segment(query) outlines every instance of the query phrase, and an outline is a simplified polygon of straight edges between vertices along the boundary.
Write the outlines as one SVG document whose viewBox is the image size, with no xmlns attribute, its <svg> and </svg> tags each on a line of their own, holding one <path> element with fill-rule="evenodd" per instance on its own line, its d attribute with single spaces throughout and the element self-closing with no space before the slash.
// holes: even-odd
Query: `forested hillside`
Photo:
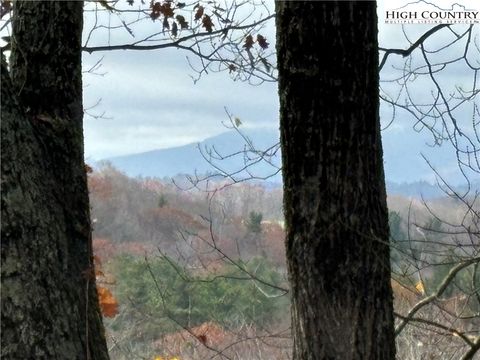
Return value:
<svg viewBox="0 0 480 360">
<path fill-rule="evenodd" d="M 229 186 L 218 181 L 187 189 L 187 182 L 177 186 L 171 179 L 130 178 L 109 164 L 88 174 L 94 232 L 93 246 L 100 269 L 99 286 L 111 292 L 112 298 L 107 298 L 114 306 L 103 304 L 112 356 L 119 359 L 162 356 L 165 360 L 175 357 L 183 359 L 209 358 L 219 351 L 232 355 L 239 352 L 247 354 L 245 359 L 263 358 L 287 359 L 290 351 L 288 286 L 286 276 L 281 190 L 265 188 L 258 184 L 243 183 Z M 451 224 L 461 221 L 465 213 L 464 203 L 454 199 L 444 198 L 430 202 L 428 209 L 421 200 L 390 195 L 389 200 L 392 255 L 393 285 L 397 310 L 407 310 L 417 301 L 437 288 L 452 265 L 451 261 L 459 244 L 462 251 L 468 251 L 468 234 L 450 236 L 451 226 L 435 217 L 438 212 Z M 449 298 L 453 299 L 464 290 L 456 285 L 448 289 Z M 448 243 L 450 257 L 446 255 L 441 243 Z M 464 288 L 468 275 L 458 279 Z M 410 349 L 412 338 L 403 338 Z"/>
</svg>

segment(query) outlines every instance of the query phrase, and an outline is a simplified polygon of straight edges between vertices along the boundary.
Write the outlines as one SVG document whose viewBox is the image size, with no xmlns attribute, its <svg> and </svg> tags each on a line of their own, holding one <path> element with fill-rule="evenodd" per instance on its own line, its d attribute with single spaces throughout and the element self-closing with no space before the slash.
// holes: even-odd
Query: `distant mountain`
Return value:
<svg viewBox="0 0 480 360">
<path fill-rule="evenodd" d="M 238 171 L 244 168 L 246 163 L 255 161 L 256 157 L 254 153 L 250 152 L 243 153 L 242 150 L 250 148 L 243 137 L 235 131 L 231 131 L 209 138 L 199 143 L 194 143 L 178 147 L 163 149 L 106 159 L 110 163 L 130 176 L 157 177 L 173 177 L 179 174 L 202 174 L 223 172 L 228 173 L 235 173 L 235 178 L 240 179 L 250 175 L 245 171 Z M 275 130 L 246 130 L 245 134 L 255 149 L 264 151 L 279 141 L 279 132 Z M 262 161 L 248 168 L 252 175 L 259 177 L 265 177 L 275 172 L 276 168 L 265 161 Z M 275 166 L 280 167 L 280 152 L 272 158 L 268 158 Z M 279 173 L 269 180 L 275 182 L 282 182 Z"/>
<path fill-rule="evenodd" d="M 398 183 L 387 181 L 386 186 L 388 195 L 400 195 L 406 197 L 415 197 L 417 198 L 422 197 L 425 199 L 430 199 L 437 198 L 445 196 L 445 193 L 437 186 L 425 181 L 420 181 L 408 183 Z"/>
<path fill-rule="evenodd" d="M 138 176 L 149 177 L 173 177 L 179 174 L 211 174 L 220 172 L 233 173 L 236 179 L 240 179 L 249 175 L 245 170 L 241 171 L 248 162 L 255 158 L 254 154 L 248 152 L 245 154 L 240 151 L 249 148 L 244 139 L 237 132 L 232 130 L 200 142 L 172 148 L 162 149 L 136 154 L 110 158 L 106 160 L 128 175 L 134 177 Z M 430 167 L 420 155 L 421 152 L 426 156 L 435 168 L 450 182 L 456 185 L 463 182 L 461 177 L 455 172 L 456 166 L 456 160 L 454 152 L 448 144 L 434 148 L 427 146 L 428 138 L 424 135 L 409 131 L 387 131 L 383 132 L 384 159 L 387 184 L 387 188 L 390 193 L 408 196 L 418 196 L 422 193 L 425 197 L 430 198 L 442 195 L 441 191 L 434 185 L 435 176 Z M 279 132 L 275 130 L 258 129 L 244 131 L 245 136 L 250 140 L 256 149 L 264 150 L 279 142 Z M 250 174 L 261 178 L 274 173 L 277 169 L 263 160 L 249 168 Z M 279 173 L 268 179 L 270 184 L 281 183 L 281 175 Z M 270 160 L 277 167 L 280 163 L 280 151 Z"/>
</svg>

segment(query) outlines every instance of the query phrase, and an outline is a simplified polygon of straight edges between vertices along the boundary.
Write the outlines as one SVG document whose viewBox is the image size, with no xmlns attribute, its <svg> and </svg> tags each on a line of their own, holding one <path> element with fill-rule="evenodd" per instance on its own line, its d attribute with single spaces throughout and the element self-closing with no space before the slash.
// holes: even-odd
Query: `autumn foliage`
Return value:
<svg viewBox="0 0 480 360">
<path fill-rule="evenodd" d="M 115 317 L 118 313 L 118 305 L 117 301 L 112 294 L 110 290 L 105 287 L 99 286 L 97 284 L 97 291 L 100 305 L 103 316 L 108 317 Z"/>
<path fill-rule="evenodd" d="M 193 342 L 193 346 L 198 347 L 204 345 L 216 348 L 235 339 L 235 335 L 216 323 L 212 322 L 206 322 L 198 326 L 172 333 L 166 335 L 154 343 L 154 348 L 163 349 L 167 348 L 173 354 L 177 354 L 182 352 L 186 342 Z"/>
<path fill-rule="evenodd" d="M 257 245 L 281 248 L 284 236 L 282 227 L 276 222 L 257 224 L 264 229 L 253 235 L 261 237 L 256 244 L 250 239 L 251 233 L 248 228 L 248 214 L 252 211 L 262 212 L 264 218 L 271 218 L 276 215 L 260 205 L 260 199 L 274 196 L 259 186 L 242 185 L 210 202 L 203 192 L 184 192 L 166 181 L 155 179 L 131 179 L 109 165 L 88 173 L 94 231 L 93 247 L 95 258 L 98 297 L 109 335 L 117 338 L 126 332 L 128 341 L 137 344 L 148 344 L 150 351 L 144 357 L 150 359 L 157 357 L 164 359 L 189 359 L 212 355 L 208 347 L 225 346 L 231 341 L 240 341 L 239 329 L 246 335 L 254 337 L 260 323 L 262 329 L 277 321 L 279 313 L 283 313 L 288 306 L 288 297 L 278 297 L 278 291 L 262 284 L 239 280 L 249 276 L 224 259 L 213 247 L 217 247 L 227 255 L 241 263 L 243 267 L 265 281 L 284 286 L 286 281 L 281 272 L 282 261 L 272 261 L 262 258 Z M 145 316 L 154 316 L 156 321 L 145 323 Z M 209 219 L 223 219 L 221 223 L 209 224 Z M 242 341 L 235 351 L 247 345 Z M 186 343 L 194 344 L 194 349 L 186 347 Z M 277 256 L 283 256 L 282 251 L 274 252 Z M 117 353 L 113 352 L 111 356 L 118 359 Z M 161 343 L 165 346 L 153 347 Z"/>
<path fill-rule="evenodd" d="M 105 286 L 114 284 L 114 282 L 111 275 L 105 274 L 102 268 L 102 261 L 100 255 L 98 255 L 98 249 L 97 254 L 93 256 L 94 263 L 95 269 L 96 285 L 99 303 L 103 316 L 113 318 L 118 314 L 118 303 L 110 290 Z M 113 253 L 112 252 L 112 244 L 106 239 L 98 239 L 95 244 L 97 249 L 106 248 L 109 254 Z"/>
</svg>

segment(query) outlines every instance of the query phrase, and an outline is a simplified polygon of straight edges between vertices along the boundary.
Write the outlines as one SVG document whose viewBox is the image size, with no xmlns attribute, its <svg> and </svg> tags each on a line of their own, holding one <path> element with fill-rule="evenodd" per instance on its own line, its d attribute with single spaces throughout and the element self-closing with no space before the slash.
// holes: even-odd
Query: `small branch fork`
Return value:
<svg viewBox="0 0 480 360">
<path fill-rule="evenodd" d="M 379 50 L 385 52 L 379 66 L 379 71 L 381 71 L 387 60 L 390 54 L 396 54 L 404 56 L 402 57 L 407 57 L 427 39 L 432 35 L 440 30 L 445 27 L 449 27 L 449 24 L 442 24 L 434 27 L 425 33 L 407 49 L 389 48 L 384 48 L 380 47 Z"/>
</svg>

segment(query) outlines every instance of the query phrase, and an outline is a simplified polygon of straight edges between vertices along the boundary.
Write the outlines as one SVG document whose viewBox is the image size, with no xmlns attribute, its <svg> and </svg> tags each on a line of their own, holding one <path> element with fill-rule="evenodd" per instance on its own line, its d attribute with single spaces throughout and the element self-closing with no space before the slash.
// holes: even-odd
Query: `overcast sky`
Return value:
<svg viewBox="0 0 480 360">
<path fill-rule="evenodd" d="M 224 108 L 240 118 L 244 127 L 259 127 L 278 128 L 278 106 L 276 83 L 264 83 L 258 87 L 239 81 L 232 81 L 227 72 L 204 75 L 198 82 L 194 83 L 191 77 L 197 74 L 189 67 L 184 50 L 163 49 L 152 51 L 114 51 L 82 55 L 84 70 L 89 68 L 103 57 L 98 71 L 104 76 L 84 74 L 84 104 L 87 109 L 101 100 L 97 107 L 87 110 L 91 114 L 105 114 L 103 118 L 85 117 L 85 149 L 87 159 L 96 160 L 108 157 L 182 145 L 203 140 L 226 130 L 222 122 L 229 121 Z M 132 43 L 143 35 L 161 30 L 161 23 L 148 20 L 131 27 L 135 39 L 123 28 L 110 32 L 100 29 L 91 35 L 89 46 L 96 45 Z M 379 46 L 401 48 L 409 47 L 400 25 L 384 24 L 385 5 L 382 1 L 378 3 L 379 22 Z M 471 86 L 472 75 L 461 68 L 446 71 L 442 81 L 451 85 Z M 400 115 L 387 131 L 396 131 L 402 134 L 412 134 L 412 119 Z M 396 66 L 403 67 L 404 59 L 394 54 L 382 72 L 382 79 L 394 78 L 399 72 L 392 69 Z M 127 16 L 104 13 L 96 17 L 99 24 L 121 25 L 121 20 L 128 20 Z M 414 24 L 403 27 L 407 35 L 413 40 L 433 26 Z M 274 46 L 274 24 L 271 20 L 266 29 L 262 30 L 271 46 Z M 442 35 L 435 35 L 428 44 L 432 49 L 446 41 L 445 31 Z M 94 14 L 87 12 L 85 18 L 85 40 L 94 22 Z M 395 9 L 407 4 L 407 0 L 387 1 L 389 9 Z M 430 90 L 420 86 L 415 96 L 428 97 Z M 438 6 L 450 9 L 453 1 L 435 1 Z M 384 107 L 381 112 L 384 123 L 389 121 L 389 109 Z M 475 8 L 475 0 L 462 1 L 465 6 Z M 386 90 L 394 92 L 395 88 L 392 84 L 384 84 Z M 270 5 L 273 10 L 273 0 Z"/>
<path fill-rule="evenodd" d="M 244 127 L 259 127 L 278 128 L 278 110 L 277 87 L 275 83 L 264 83 L 260 86 L 253 86 L 241 81 L 233 81 L 227 72 L 217 73 L 210 72 L 195 83 L 192 78 L 198 75 L 189 65 L 186 57 L 191 55 L 182 50 L 172 49 L 163 49 L 152 51 L 119 51 L 87 54 L 83 54 L 83 66 L 86 70 L 103 57 L 102 66 L 97 72 L 106 74 L 102 76 L 84 74 L 84 106 L 88 108 L 101 100 L 100 104 L 87 112 L 95 114 L 105 113 L 105 118 L 95 119 L 89 116 L 85 117 L 85 141 L 87 158 L 99 159 L 107 157 L 181 145 L 199 141 L 226 131 L 221 122 L 229 122 L 225 109 L 240 118 Z M 109 33 L 101 29 L 92 35 L 89 45 L 97 45 L 130 43 L 139 39 L 142 35 L 161 30 L 161 22 L 147 19 L 132 29 L 136 38 L 131 37 L 123 28 Z M 101 14 L 103 23 L 117 24 L 127 17 L 110 14 Z M 274 35 L 273 20 L 262 32 L 274 49 Z M 84 39 L 93 22 L 93 14 L 86 13 Z"/>
</svg>

